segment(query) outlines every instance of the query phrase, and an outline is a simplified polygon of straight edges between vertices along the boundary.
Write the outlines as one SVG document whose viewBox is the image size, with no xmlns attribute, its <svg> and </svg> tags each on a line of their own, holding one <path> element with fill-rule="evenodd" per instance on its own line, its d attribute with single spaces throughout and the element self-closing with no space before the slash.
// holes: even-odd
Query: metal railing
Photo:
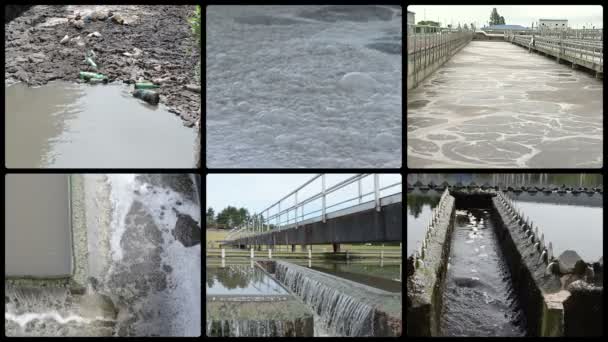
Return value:
<svg viewBox="0 0 608 342">
<path fill-rule="evenodd" d="M 421 71 L 425 72 L 428 68 L 432 69 L 428 73 L 439 67 L 441 63 L 446 61 L 472 39 L 474 32 L 471 30 L 451 30 L 443 29 L 437 32 L 429 32 L 424 30 L 420 33 L 416 33 L 415 28 L 419 25 L 408 25 L 414 27 L 410 35 L 409 28 L 407 39 L 408 63 L 408 81 L 409 83 L 411 75 L 412 86 L 408 83 L 408 88 L 415 87 L 424 77 L 424 75 L 418 76 Z"/>
<path fill-rule="evenodd" d="M 363 203 L 364 199 L 368 196 L 372 196 L 375 209 L 380 212 L 381 206 L 381 192 L 395 188 L 399 189 L 394 194 L 401 193 L 401 181 L 381 186 L 379 174 L 357 174 L 341 181 L 329 187 L 326 186 L 326 174 L 318 174 L 268 207 L 255 214 L 239 228 L 229 233 L 226 240 L 263 233 L 273 230 L 278 230 L 293 226 L 297 226 L 303 222 L 318 217 L 322 222 L 326 222 L 327 215 L 335 211 L 350 208 Z M 357 189 L 356 196 L 347 198 L 331 204 L 327 204 L 327 196 L 357 182 Z M 320 178 L 321 187 L 318 192 L 303 199 L 298 199 L 298 194 L 309 190 L 312 183 Z M 369 177 L 373 179 L 373 191 L 363 192 L 363 181 Z M 320 207 L 305 212 L 305 206 L 315 206 L 314 201 L 321 201 Z M 294 198 L 293 204 L 285 206 L 290 198 Z M 343 206 L 352 201 L 357 202 L 351 206 Z M 318 214 L 321 216 L 312 216 Z"/>
<path fill-rule="evenodd" d="M 540 37 L 534 36 L 534 49 L 538 48 L 551 52 L 558 57 L 562 57 L 566 56 L 580 60 L 603 65 L 603 44 L 601 43 L 580 40 L 566 39 L 547 37 Z M 515 35 L 512 33 L 505 33 L 506 40 L 520 44 L 525 46 L 529 46 L 532 38 L 532 36 L 526 35 Z"/>
</svg>

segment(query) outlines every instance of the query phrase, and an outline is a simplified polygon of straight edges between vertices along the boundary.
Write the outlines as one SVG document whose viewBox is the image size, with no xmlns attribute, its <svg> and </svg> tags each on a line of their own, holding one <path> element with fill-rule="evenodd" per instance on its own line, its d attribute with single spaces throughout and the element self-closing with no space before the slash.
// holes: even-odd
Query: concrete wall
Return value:
<svg viewBox="0 0 608 342">
<path fill-rule="evenodd" d="M 529 336 L 562 336 L 564 331 L 563 322 L 563 307 L 560 302 L 569 295 L 562 290 L 560 280 L 558 276 L 551 274 L 546 274 L 547 262 L 541 256 L 546 247 L 542 243 L 537 247 L 533 244 L 539 240 L 536 236 L 531 243 L 529 236 L 533 230 L 532 225 L 525 222 L 522 216 L 513 210 L 508 200 L 503 199 L 501 192 L 492 199 L 497 218 L 503 223 L 502 227 L 497 227 L 503 253 L 511 272 L 512 280 L 527 321 L 527 331 Z"/>
<path fill-rule="evenodd" d="M 450 243 L 455 217 L 455 199 L 445 192 L 436 209 L 432 225 L 430 225 L 420 261 L 416 257 L 408 259 L 407 296 L 407 336 L 440 336 L 439 320 L 442 306 L 441 295 L 447 268 L 447 263 L 450 252 Z"/>
</svg>

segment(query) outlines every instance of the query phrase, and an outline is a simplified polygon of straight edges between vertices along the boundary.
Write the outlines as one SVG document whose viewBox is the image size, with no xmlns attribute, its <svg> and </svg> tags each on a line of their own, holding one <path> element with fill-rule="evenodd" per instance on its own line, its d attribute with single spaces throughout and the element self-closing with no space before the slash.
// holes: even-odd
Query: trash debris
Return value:
<svg viewBox="0 0 608 342">
<path fill-rule="evenodd" d="M 159 103 L 159 94 L 153 91 L 142 89 L 138 89 L 133 92 L 133 96 L 137 98 L 139 98 L 151 104 L 156 105 Z"/>
<path fill-rule="evenodd" d="M 190 91 L 200 93 L 201 91 L 201 87 L 196 85 L 190 84 L 184 86 L 185 89 Z"/>
<path fill-rule="evenodd" d="M 101 34 L 99 32 L 95 31 L 95 32 L 88 34 L 87 37 L 93 37 L 91 36 L 97 37 L 101 37 Z"/>
<path fill-rule="evenodd" d="M 65 35 L 64 38 L 61 39 L 60 44 L 64 44 L 68 42 L 69 38 L 69 36 L 67 35 Z"/>
<path fill-rule="evenodd" d="M 135 89 L 148 89 L 159 88 L 159 85 L 147 82 L 138 82 L 136 83 L 135 84 Z"/>
<path fill-rule="evenodd" d="M 80 71 L 79 74 L 79 78 L 82 79 L 87 80 L 87 81 L 91 79 L 103 79 L 107 80 L 107 76 L 98 73 L 86 72 Z"/>
<path fill-rule="evenodd" d="M 90 50 L 85 53 L 85 59 L 84 61 L 88 63 L 90 65 L 95 69 L 97 69 L 97 66 L 93 59 L 96 56 L 93 50 Z"/>
<path fill-rule="evenodd" d="M 131 57 L 137 57 L 141 55 L 142 51 L 141 49 L 135 48 L 133 53 L 125 52 L 123 54 L 124 56 Z"/>
<path fill-rule="evenodd" d="M 155 84 L 160 84 L 158 85 L 165 83 L 170 80 L 170 77 L 167 77 L 163 78 L 156 78 L 151 81 Z"/>
</svg>

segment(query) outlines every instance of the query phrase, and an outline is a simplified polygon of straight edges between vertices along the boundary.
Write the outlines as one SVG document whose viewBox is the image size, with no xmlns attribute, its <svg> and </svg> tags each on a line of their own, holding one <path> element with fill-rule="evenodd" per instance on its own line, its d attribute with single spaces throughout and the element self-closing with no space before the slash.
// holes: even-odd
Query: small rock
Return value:
<svg viewBox="0 0 608 342">
<path fill-rule="evenodd" d="M 84 26 L 84 21 L 82 20 L 76 20 L 75 22 L 74 20 L 73 26 L 79 29 L 82 29 Z"/>
<path fill-rule="evenodd" d="M 577 260 L 579 261 L 576 261 L 573 271 L 574 274 L 581 276 L 585 275 L 585 274 L 587 267 L 586 263 L 582 260 Z"/>
<path fill-rule="evenodd" d="M 21 56 L 18 57 L 16 57 L 15 62 L 20 63 L 27 62 L 28 60 L 29 59 Z"/>
<path fill-rule="evenodd" d="M 105 11 L 100 10 L 100 11 L 95 12 L 93 13 L 93 17 L 97 20 L 103 21 L 103 20 L 107 19 L 108 15 L 109 14 Z"/>
<path fill-rule="evenodd" d="M 172 232 L 172 233 L 176 240 L 180 241 L 185 247 L 190 247 L 201 243 L 201 230 L 198 224 L 191 216 L 179 213 L 177 213 L 178 218 L 175 227 Z"/>
<path fill-rule="evenodd" d="M 162 268 L 163 268 L 164 271 L 168 273 L 172 272 L 172 267 L 169 265 L 163 264 Z"/>
<path fill-rule="evenodd" d="M 43 53 L 35 53 L 28 56 L 29 61 L 33 63 L 39 63 L 43 61 L 46 57 Z"/>
<path fill-rule="evenodd" d="M 67 36 L 66 34 L 63 38 L 62 40 L 61 38 L 60 44 L 64 44 L 68 42 L 69 38 L 68 34 Z"/>
<path fill-rule="evenodd" d="M 123 24 L 124 23 L 124 19 L 122 15 L 117 13 L 112 16 L 112 21 L 119 24 Z"/>
<path fill-rule="evenodd" d="M 153 69 L 159 72 L 161 71 L 161 66 L 159 65 L 156 66 L 155 65 Z"/>
<path fill-rule="evenodd" d="M 578 261 L 583 259 L 574 251 L 570 250 L 566 250 L 558 257 L 560 268 L 560 273 L 563 274 L 572 273 L 577 262 Z"/>
<path fill-rule="evenodd" d="M 95 32 L 88 34 L 87 37 L 101 37 L 101 34 L 99 32 L 95 31 Z"/>
<path fill-rule="evenodd" d="M 14 73 L 18 71 L 18 68 L 15 66 L 10 66 L 6 68 L 6 72 L 10 73 Z"/>
</svg>

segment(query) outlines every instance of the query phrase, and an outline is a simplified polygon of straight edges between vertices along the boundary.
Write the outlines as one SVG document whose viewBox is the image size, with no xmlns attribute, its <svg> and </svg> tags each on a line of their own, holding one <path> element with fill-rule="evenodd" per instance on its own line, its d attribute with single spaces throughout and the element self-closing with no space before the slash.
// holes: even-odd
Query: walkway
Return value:
<svg viewBox="0 0 608 342">
<path fill-rule="evenodd" d="M 558 63 L 553 59 L 529 53 L 525 48 L 505 42 L 472 41 L 421 84 L 408 93 L 408 151 L 407 164 L 409 168 L 466 167 L 560 167 L 577 168 L 602 167 L 603 117 L 602 82 L 589 74 Z"/>
</svg>

